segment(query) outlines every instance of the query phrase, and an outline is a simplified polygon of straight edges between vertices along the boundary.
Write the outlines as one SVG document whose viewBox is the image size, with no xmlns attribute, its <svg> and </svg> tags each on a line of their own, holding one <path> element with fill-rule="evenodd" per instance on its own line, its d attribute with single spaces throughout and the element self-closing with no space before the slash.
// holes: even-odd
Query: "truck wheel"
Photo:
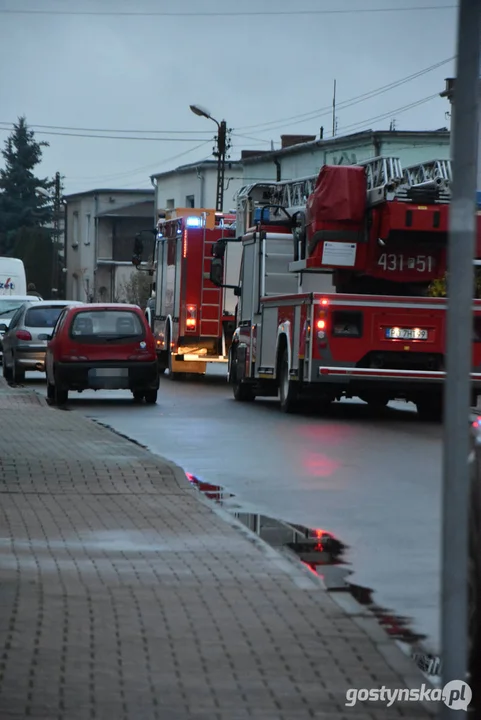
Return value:
<svg viewBox="0 0 481 720">
<path fill-rule="evenodd" d="M 142 391 L 133 391 L 133 399 L 135 403 L 141 403 L 143 400 L 144 396 L 144 392 Z"/>
<path fill-rule="evenodd" d="M 416 402 L 418 415 L 419 415 L 420 419 L 431 422 L 440 422 L 443 418 L 443 397 L 441 393 L 434 395 L 428 395 L 418 398 Z"/>
<path fill-rule="evenodd" d="M 252 386 L 238 379 L 237 369 L 238 363 L 236 354 L 235 354 L 230 372 L 231 374 L 231 383 L 232 381 L 234 399 L 239 402 L 251 402 L 255 400 L 255 394 Z"/>
<path fill-rule="evenodd" d="M 296 411 L 298 406 L 298 391 L 297 384 L 290 380 L 289 373 L 289 369 L 288 352 L 286 347 L 282 355 L 279 370 L 279 384 L 280 406 L 282 412 L 288 413 L 292 413 Z"/>
</svg>

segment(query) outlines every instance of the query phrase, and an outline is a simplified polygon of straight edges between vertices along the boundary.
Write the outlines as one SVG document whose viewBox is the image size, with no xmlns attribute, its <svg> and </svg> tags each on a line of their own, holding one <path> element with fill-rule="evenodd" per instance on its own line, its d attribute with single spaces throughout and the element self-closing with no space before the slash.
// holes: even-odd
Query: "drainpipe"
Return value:
<svg viewBox="0 0 481 720">
<path fill-rule="evenodd" d="M 99 200 L 98 195 L 95 195 L 95 203 L 94 226 L 94 261 L 93 274 L 92 293 L 94 301 L 96 300 L 97 292 L 97 272 L 98 250 L 98 220 Z"/>
<path fill-rule="evenodd" d="M 281 170 L 281 164 L 277 157 L 276 159 L 275 157 L 274 161 L 273 161 L 276 166 L 276 181 L 279 182 L 280 182 L 282 178 L 281 175 L 282 175 Z"/>
<path fill-rule="evenodd" d="M 380 142 L 379 137 L 377 133 L 373 133 L 372 136 L 372 142 L 374 150 L 374 157 L 378 157 L 382 155 L 381 140 Z"/>
<path fill-rule="evenodd" d="M 204 207 L 205 193 L 205 177 L 201 172 L 199 167 L 196 168 L 197 172 L 197 178 L 199 179 L 200 183 L 199 207 L 202 208 Z"/>
<path fill-rule="evenodd" d="M 152 186 L 153 186 L 155 191 L 154 198 L 154 228 L 157 227 L 158 217 L 157 218 L 158 206 L 158 189 L 157 180 L 155 177 L 151 176 L 150 178 Z"/>
</svg>

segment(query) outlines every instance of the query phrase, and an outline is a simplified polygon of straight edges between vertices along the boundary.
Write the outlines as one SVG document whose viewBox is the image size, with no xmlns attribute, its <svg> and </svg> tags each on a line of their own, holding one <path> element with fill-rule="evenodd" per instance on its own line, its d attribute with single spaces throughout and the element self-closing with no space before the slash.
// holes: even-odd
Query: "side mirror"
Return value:
<svg viewBox="0 0 481 720">
<path fill-rule="evenodd" d="M 221 287 L 223 283 L 224 273 L 224 266 L 223 259 L 215 257 L 211 261 L 210 274 L 209 278 L 212 283 L 217 287 Z"/>
<path fill-rule="evenodd" d="M 48 341 L 52 339 L 52 335 L 50 334 L 43 333 L 38 335 L 38 339 L 44 341 Z"/>
<path fill-rule="evenodd" d="M 1 323 L 0 326 L 0 331 L 5 332 L 9 329 L 5 323 Z"/>
</svg>

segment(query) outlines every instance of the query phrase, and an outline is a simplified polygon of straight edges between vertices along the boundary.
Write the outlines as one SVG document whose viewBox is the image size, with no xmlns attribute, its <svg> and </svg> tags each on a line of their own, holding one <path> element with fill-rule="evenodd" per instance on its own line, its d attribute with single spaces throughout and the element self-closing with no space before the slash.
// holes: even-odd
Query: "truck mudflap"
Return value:
<svg viewBox="0 0 481 720">
<path fill-rule="evenodd" d="M 433 371 L 394 369 L 364 368 L 340 367 L 334 367 L 320 366 L 318 369 L 318 377 L 322 380 L 345 381 L 354 380 L 371 381 L 375 382 L 379 381 L 388 380 L 414 382 L 419 381 L 423 382 L 442 383 L 446 377 L 446 372 L 442 371 Z M 471 381 L 475 384 L 481 386 L 481 373 L 471 373 Z"/>
</svg>

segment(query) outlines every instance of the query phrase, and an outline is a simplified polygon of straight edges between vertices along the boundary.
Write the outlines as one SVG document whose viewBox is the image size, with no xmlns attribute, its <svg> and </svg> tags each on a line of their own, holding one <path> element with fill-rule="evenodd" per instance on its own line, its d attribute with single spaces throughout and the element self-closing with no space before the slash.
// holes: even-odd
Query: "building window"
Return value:
<svg viewBox="0 0 481 720">
<path fill-rule="evenodd" d="M 175 199 L 168 199 L 166 202 L 166 209 L 174 209 L 175 207 Z"/>
<path fill-rule="evenodd" d="M 77 210 L 73 214 L 73 231 L 72 246 L 77 249 L 79 242 L 79 215 Z"/>
<path fill-rule="evenodd" d="M 85 241 L 84 245 L 88 245 L 90 244 L 91 234 L 91 215 L 87 213 L 86 218 L 86 226 Z"/>
<path fill-rule="evenodd" d="M 185 201 L 185 207 L 188 208 L 194 208 L 195 206 L 195 196 L 193 195 L 187 195 Z"/>
</svg>

